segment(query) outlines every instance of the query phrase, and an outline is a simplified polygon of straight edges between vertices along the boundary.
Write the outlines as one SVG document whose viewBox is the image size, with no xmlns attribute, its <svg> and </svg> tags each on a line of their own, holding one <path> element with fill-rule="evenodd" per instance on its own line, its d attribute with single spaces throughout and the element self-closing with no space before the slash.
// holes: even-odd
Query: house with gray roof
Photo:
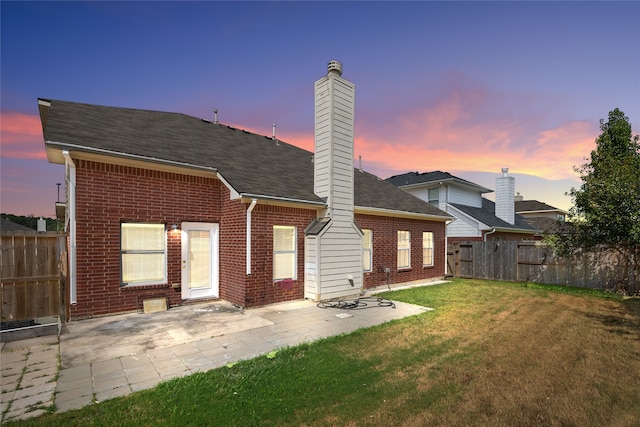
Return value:
<svg viewBox="0 0 640 427">
<path fill-rule="evenodd" d="M 568 212 L 537 200 L 525 200 L 518 192 L 515 197 L 515 209 L 516 213 L 525 219 L 532 226 L 540 230 L 540 237 L 545 233 L 561 231 L 565 226 L 565 222 Z"/>
<path fill-rule="evenodd" d="M 496 178 L 496 202 L 489 200 L 483 195 L 494 191 L 492 190 L 442 171 L 429 172 L 425 173 L 411 172 L 390 177 L 386 180 L 409 193 L 452 215 L 456 219 L 447 225 L 447 236 L 449 242 L 468 240 L 532 240 L 539 230 L 527 222 L 524 217 L 516 213 L 514 202 L 515 179 L 508 175 L 508 168 L 503 168 L 501 176 Z"/>
<path fill-rule="evenodd" d="M 331 61 L 326 75 L 315 82 L 315 150 L 311 153 L 272 136 L 263 136 L 209 120 L 176 113 L 104 106 L 48 99 L 38 100 L 48 161 L 65 165 L 67 199 L 65 225 L 69 235 L 68 279 L 70 319 L 141 310 L 147 300 L 164 300 L 169 307 L 199 300 L 220 298 L 243 307 L 249 307 L 305 298 L 317 301 L 355 296 L 378 286 L 435 279 L 445 276 L 446 223 L 453 216 L 373 175 L 353 167 L 355 85 L 342 77 L 342 64 Z"/>
</svg>

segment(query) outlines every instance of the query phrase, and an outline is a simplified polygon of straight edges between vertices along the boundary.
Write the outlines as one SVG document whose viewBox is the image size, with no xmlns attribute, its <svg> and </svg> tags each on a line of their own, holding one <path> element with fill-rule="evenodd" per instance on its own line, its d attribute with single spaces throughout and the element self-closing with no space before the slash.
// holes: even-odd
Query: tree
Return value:
<svg viewBox="0 0 640 427">
<path fill-rule="evenodd" d="M 573 198 L 573 206 L 570 210 L 571 227 L 568 232 L 553 234 L 550 240 L 560 255 L 571 255 L 579 251 L 592 252 L 615 250 L 627 260 L 626 271 L 627 283 L 621 284 L 636 290 L 640 268 L 640 150 L 639 135 L 633 136 L 630 122 L 623 112 L 616 108 L 609 113 L 608 121 L 600 120 L 600 128 L 602 132 L 596 140 L 596 149 L 592 151 L 588 163 L 573 169 L 581 175 L 582 186 L 578 189 L 574 188 L 567 194 Z"/>
</svg>

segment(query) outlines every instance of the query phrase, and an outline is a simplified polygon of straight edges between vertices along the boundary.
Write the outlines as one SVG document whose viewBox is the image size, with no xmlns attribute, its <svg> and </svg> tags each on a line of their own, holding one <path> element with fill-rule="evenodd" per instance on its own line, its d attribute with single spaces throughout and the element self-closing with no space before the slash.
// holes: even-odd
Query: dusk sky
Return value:
<svg viewBox="0 0 640 427">
<path fill-rule="evenodd" d="M 112 106 L 177 112 L 212 120 L 215 108 L 221 123 L 269 136 L 275 122 L 279 140 L 313 151 L 313 83 L 325 74 L 328 60 L 342 61 L 344 77 L 356 84 L 355 165 L 362 156 L 362 168 L 382 178 L 411 171 L 425 172 L 442 170 L 492 189 L 502 167 L 508 167 L 523 198 L 538 200 L 568 211 L 572 200 L 564 193 L 581 184 L 573 167 L 582 164 L 595 145 L 600 119 L 607 119 L 609 111 L 619 107 L 629 118 L 635 135 L 640 130 L 640 2 L 434 2 L 0 2 L 1 26 L 1 187 L 0 212 L 53 217 L 58 183 L 64 181 L 64 167 L 47 162 L 37 106 L 37 97 Z"/>
</svg>

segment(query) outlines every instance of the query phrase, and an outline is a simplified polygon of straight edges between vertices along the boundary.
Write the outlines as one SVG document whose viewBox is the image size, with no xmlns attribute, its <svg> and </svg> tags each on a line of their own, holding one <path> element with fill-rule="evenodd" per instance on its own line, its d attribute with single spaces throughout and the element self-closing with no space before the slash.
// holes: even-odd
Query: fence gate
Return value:
<svg viewBox="0 0 640 427">
<path fill-rule="evenodd" d="M 66 234 L 53 232 L 27 234 L 19 232 L 14 233 L 8 232 L 0 236 L 1 242 L 0 263 L 1 311 L 2 329 L 9 329 L 20 326 L 34 319 L 46 317 L 59 317 L 62 321 L 65 317 L 64 278 L 62 268 L 66 263 Z"/>
</svg>

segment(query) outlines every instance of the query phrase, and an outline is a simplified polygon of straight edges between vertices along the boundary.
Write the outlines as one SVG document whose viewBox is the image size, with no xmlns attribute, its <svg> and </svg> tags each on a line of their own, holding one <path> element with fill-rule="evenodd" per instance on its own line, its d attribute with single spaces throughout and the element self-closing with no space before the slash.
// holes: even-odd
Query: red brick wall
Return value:
<svg viewBox="0 0 640 427">
<path fill-rule="evenodd" d="M 167 296 L 171 306 L 181 302 L 180 289 L 175 290 L 170 287 L 171 283 L 181 283 L 181 246 L 179 232 L 168 231 L 168 281 L 164 285 L 120 287 L 120 223 L 130 221 L 164 223 L 168 225 L 185 221 L 220 222 L 221 214 L 220 205 L 221 183 L 214 179 L 78 160 L 76 173 L 77 275 L 77 304 L 70 307 L 71 318 L 82 318 L 99 315 L 137 310 L 141 308 L 142 299 L 149 296 Z"/>
<path fill-rule="evenodd" d="M 371 229 L 373 233 L 373 252 L 372 271 L 364 274 L 364 288 L 369 288 L 388 284 L 387 280 L 392 284 L 435 278 L 444 276 L 445 222 L 425 221 L 410 219 L 375 216 L 356 214 L 355 218 L 356 222 L 361 229 Z M 411 268 L 399 270 L 397 268 L 397 233 L 401 230 L 411 232 Z M 434 232 L 434 266 L 423 267 L 422 250 L 422 232 Z M 385 267 L 390 269 L 388 274 L 384 272 Z"/>
<path fill-rule="evenodd" d="M 120 223 L 125 222 L 149 222 L 171 224 L 185 222 L 206 222 L 219 223 L 219 285 L 221 298 L 244 307 L 260 306 L 273 303 L 302 299 L 304 295 L 304 229 L 316 216 L 316 210 L 257 204 L 252 213 L 252 253 L 251 276 L 246 276 L 246 212 L 248 204 L 231 198 L 228 189 L 215 179 L 79 160 L 76 164 L 77 284 L 77 304 L 70 309 L 72 319 L 139 310 L 143 299 L 153 296 L 166 296 L 171 307 L 181 304 L 181 290 L 171 288 L 171 283 L 181 283 L 181 244 L 179 232 L 168 231 L 168 281 L 161 285 L 121 287 L 120 282 Z M 364 275 L 366 288 L 387 284 L 387 275 L 382 268 L 390 267 L 389 279 L 392 284 L 444 276 L 444 223 L 363 215 L 356 215 L 356 221 L 361 228 L 374 230 L 373 271 Z M 297 227 L 298 275 L 292 289 L 285 289 L 273 280 L 273 225 L 292 225 Z M 411 231 L 411 269 L 396 270 L 396 233 L 399 229 Z M 422 231 L 433 231 L 435 243 L 435 266 L 422 267 Z"/>
<path fill-rule="evenodd" d="M 247 279 L 245 306 L 258 306 L 280 302 L 303 299 L 304 295 L 304 229 L 316 216 L 316 211 L 307 209 L 260 205 L 256 205 L 252 213 L 252 263 L 251 267 L 252 273 Z M 295 226 L 297 230 L 297 276 L 292 289 L 284 289 L 280 284 L 273 281 L 273 225 Z M 245 269 L 243 264 L 243 274 Z"/>
<path fill-rule="evenodd" d="M 248 206 L 239 200 L 230 200 L 229 189 L 222 187 L 222 217 L 220 225 L 219 253 L 220 289 L 220 298 L 243 307 L 245 306 L 246 288 L 245 284 L 246 276 L 246 210 Z"/>
</svg>

